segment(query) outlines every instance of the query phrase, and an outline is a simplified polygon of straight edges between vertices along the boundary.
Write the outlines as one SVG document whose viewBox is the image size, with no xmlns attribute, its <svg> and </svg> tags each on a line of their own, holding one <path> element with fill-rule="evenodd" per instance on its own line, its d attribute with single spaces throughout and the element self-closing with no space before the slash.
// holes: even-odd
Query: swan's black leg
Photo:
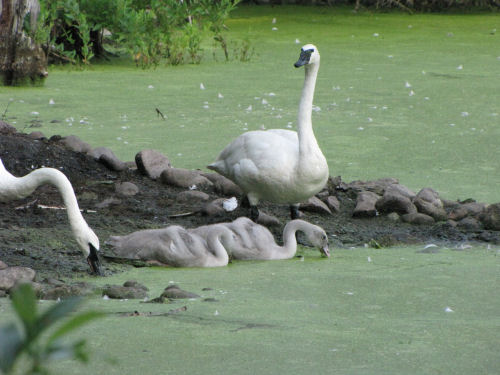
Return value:
<svg viewBox="0 0 500 375">
<path fill-rule="evenodd" d="M 290 205 L 290 209 L 291 217 L 292 220 L 298 219 L 300 216 L 299 209 L 299 205 L 297 204 L 293 204 L 295 205 Z"/>
<path fill-rule="evenodd" d="M 259 211 L 257 207 L 258 206 L 252 205 L 250 207 L 250 219 L 255 222 L 257 222 L 259 215 Z"/>
</svg>

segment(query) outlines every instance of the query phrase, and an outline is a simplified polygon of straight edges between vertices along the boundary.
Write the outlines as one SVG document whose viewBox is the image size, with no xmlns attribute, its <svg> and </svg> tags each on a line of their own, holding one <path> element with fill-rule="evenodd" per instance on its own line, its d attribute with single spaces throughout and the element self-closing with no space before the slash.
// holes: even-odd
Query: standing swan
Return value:
<svg viewBox="0 0 500 375">
<path fill-rule="evenodd" d="M 181 226 L 174 225 L 164 228 L 137 231 L 125 236 L 112 236 L 105 243 L 111 246 L 114 253 L 122 257 L 133 259 L 139 259 L 147 261 L 156 261 L 174 267 L 219 267 L 228 265 L 229 257 L 225 247 L 231 247 L 234 235 L 228 228 L 221 226 L 215 226 L 209 230 L 204 238 L 196 234 L 191 233 Z"/>
<path fill-rule="evenodd" d="M 288 222 L 285 227 L 283 233 L 284 246 L 277 245 L 271 232 L 265 227 L 245 217 L 241 217 L 230 223 L 222 223 L 204 226 L 192 229 L 190 231 L 204 237 L 210 232 L 211 228 L 218 226 L 225 226 L 233 231 L 236 236 L 236 240 L 227 248 L 230 254 L 233 259 L 248 260 L 270 260 L 287 259 L 291 258 L 295 255 L 297 248 L 297 243 L 295 234 L 299 231 L 304 233 L 308 241 L 315 247 L 319 249 L 322 254 L 328 257 L 330 256 L 328 244 L 328 238 L 324 230 L 320 227 L 298 219 Z"/>
<path fill-rule="evenodd" d="M 326 184 L 329 174 L 328 166 L 325 158 L 319 147 L 313 131 L 311 117 L 314 92 L 317 75 L 320 63 L 320 56 L 316 47 L 310 43 L 302 47 L 299 60 L 295 63 L 295 67 L 305 66 L 305 79 L 299 106 L 297 132 L 283 129 L 273 129 L 265 131 L 250 131 L 242 134 L 224 148 L 215 162 L 206 167 L 230 179 L 238 185 L 248 197 L 251 209 L 250 216 L 252 220 L 257 221 L 259 214 L 257 206 L 260 199 L 278 203 L 290 203 L 292 220 L 298 217 L 298 205 L 320 191 Z"/>
<path fill-rule="evenodd" d="M 33 171 L 27 175 L 19 178 L 12 175 L 5 168 L 0 158 L 0 201 L 6 202 L 11 200 L 22 199 L 28 196 L 40 186 L 46 184 L 50 184 L 56 187 L 61 195 L 66 208 L 69 221 L 73 234 L 78 245 L 86 257 L 92 272 L 98 275 L 102 275 L 97 250 L 99 250 L 99 240 L 95 233 L 90 228 L 81 214 L 76 197 L 70 182 L 64 174 L 58 170 L 53 168 L 40 168 Z"/>
</svg>

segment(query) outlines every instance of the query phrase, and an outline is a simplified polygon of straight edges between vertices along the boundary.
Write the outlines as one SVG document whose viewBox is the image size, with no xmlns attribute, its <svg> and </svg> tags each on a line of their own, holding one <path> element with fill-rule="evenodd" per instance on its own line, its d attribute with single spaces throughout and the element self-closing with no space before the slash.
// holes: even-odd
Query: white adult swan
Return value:
<svg viewBox="0 0 500 375">
<path fill-rule="evenodd" d="M 240 217 L 232 222 L 209 225 L 191 229 L 190 231 L 203 237 L 207 235 L 213 227 L 220 226 L 225 226 L 233 231 L 236 235 L 236 240 L 231 243 L 227 248 L 230 254 L 233 259 L 248 260 L 270 260 L 287 259 L 292 258 L 295 254 L 297 249 L 296 232 L 300 231 L 304 233 L 308 242 L 315 247 L 319 249 L 322 254 L 329 257 L 328 238 L 324 230 L 318 226 L 299 219 L 293 220 L 287 223 L 284 229 L 283 236 L 284 245 L 280 246 L 276 243 L 272 234 L 267 228 L 245 217 Z"/>
<path fill-rule="evenodd" d="M 137 231 L 125 236 L 112 236 L 105 243 L 111 246 L 114 253 L 119 256 L 131 259 L 139 259 L 147 261 L 155 261 L 174 267 L 216 267 L 228 265 L 229 258 L 226 248 L 232 245 L 234 234 L 227 228 L 223 226 L 215 226 L 208 231 L 205 238 L 189 232 L 181 226 L 174 225 L 164 228 Z"/>
<path fill-rule="evenodd" d="M 219 155 L 216 161 L 206 167 L 230 179 L 238 185 L 248 197 L 251 209 L 250 214 L 252 220 L 257 221 L 259 213 L 257 206 L 260 199 L 278 203 L 290 203 L 292 219 L 296 219 L 298 215 L 298 205 L 320 191 L 326 184 L 329 174 L 328 166 L 325 158 L 319 147 L 313 132 L 311 119 L 313 99 L 317 75 L 320 63 L 320 56 L 316 47 L 310 43 L 302 47 L 299 60 L 295 63 L 295 67 L 305 66 L 305 79 L 299 106 L 297 132 L 283 129 L 273 129 L 265 131 L 250 131 L 242 134 L 225 147 Z"/>
<path fill-rule="evenodd" d="M 86 222 L 81 213 L 78 204 L 74 191 L 70 182 L 64 174 L 58 170 L 53 168 L 40 168 L 33 171 L 27 175 L 19 178 L 14 176 L 7 171 L 0 158 L 0 201 L 6 202 L 11 200 L 22 199 L 30 195 L 40 186 L 46 184 L 50 184 L 56 187 L 61 195 L 66 208 L 71 229 L 78 245 L 86 257 L 92 272 L 99 275 L 102 275 L 99 258 L 97 252 L 99 249 L 99 239 Z"/>
</svg>

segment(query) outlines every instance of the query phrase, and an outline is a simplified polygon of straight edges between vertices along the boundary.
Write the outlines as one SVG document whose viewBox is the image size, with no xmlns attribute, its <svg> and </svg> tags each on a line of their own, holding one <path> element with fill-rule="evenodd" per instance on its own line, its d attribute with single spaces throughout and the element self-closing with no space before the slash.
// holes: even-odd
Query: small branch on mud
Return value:
<svg viewBox="0 0 500 375">
<path fill-rule="evenodd" d="M 39 200 L 37 199 L 36 199 L 32 201 L 27 203 L 26 205 L 22 206 L 15 207 L 15 210 L 18 210 L 27 209 L 35 205 L 35 203 Z"/>
<path fill-rule="evenodd" d="M 199 213 L 201 211 L 191 211 L 193 212 L 180 213 L 178 214 L 168 215 L 168 218 L 175 218 L 186 217 L 193 216 Z"/>
<path fill-rule="evenodd" d="M 64 210 L 66 210 L 66 207 L 62 206 L 49 206 L 41 204 L 35 204 L 37 201 L 37 199 L 33 201 L 26 204 L 27 205 L 15 207 L 15 210 L 21 210 L 28 209 L 32 207 L 34 207 L 40 209 Z M 81 212 L 90 213 L 97 213 L 97 210 L 80 209 Z"/>
</svg>

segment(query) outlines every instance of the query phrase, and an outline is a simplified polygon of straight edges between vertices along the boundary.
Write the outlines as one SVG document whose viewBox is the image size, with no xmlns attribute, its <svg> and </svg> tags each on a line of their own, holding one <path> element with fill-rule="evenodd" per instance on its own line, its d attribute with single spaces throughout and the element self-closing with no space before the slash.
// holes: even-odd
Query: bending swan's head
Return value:
<svg viewBox="0 0 500 375">
<path fill-rule="evenodd" d="M 325 231 L 321 228 L 317 226 L 313 225 L 311 230 L 304 232 L 308 241 L 315 247 L 318 248 L 323 256 L 330 257 L 329 246 L 328 241 L 328 237 Z"/>
<path fill-rule="evenodd" d="M 78 245 L 82 250 L 84 254 L 87 258 L 87 261 L 93 274 L 101 276 L 103 275 L 101 268 L 100 260 L 98 255 L 98 251 L 100 247 L 97 235 L 87 226 L 81 229 L 80 233 L 76 236 L 76 240 Z"/>
<path fill-rule="evenodd" d="M 320 56 L 316 46 L 312 44 L 306 44 L 301 48 L 301 52 L 298 61 L 293 65 L 297 68 L 306 65 L 310 64 L 319 63 L 320 59 Z"/>
</svg>

